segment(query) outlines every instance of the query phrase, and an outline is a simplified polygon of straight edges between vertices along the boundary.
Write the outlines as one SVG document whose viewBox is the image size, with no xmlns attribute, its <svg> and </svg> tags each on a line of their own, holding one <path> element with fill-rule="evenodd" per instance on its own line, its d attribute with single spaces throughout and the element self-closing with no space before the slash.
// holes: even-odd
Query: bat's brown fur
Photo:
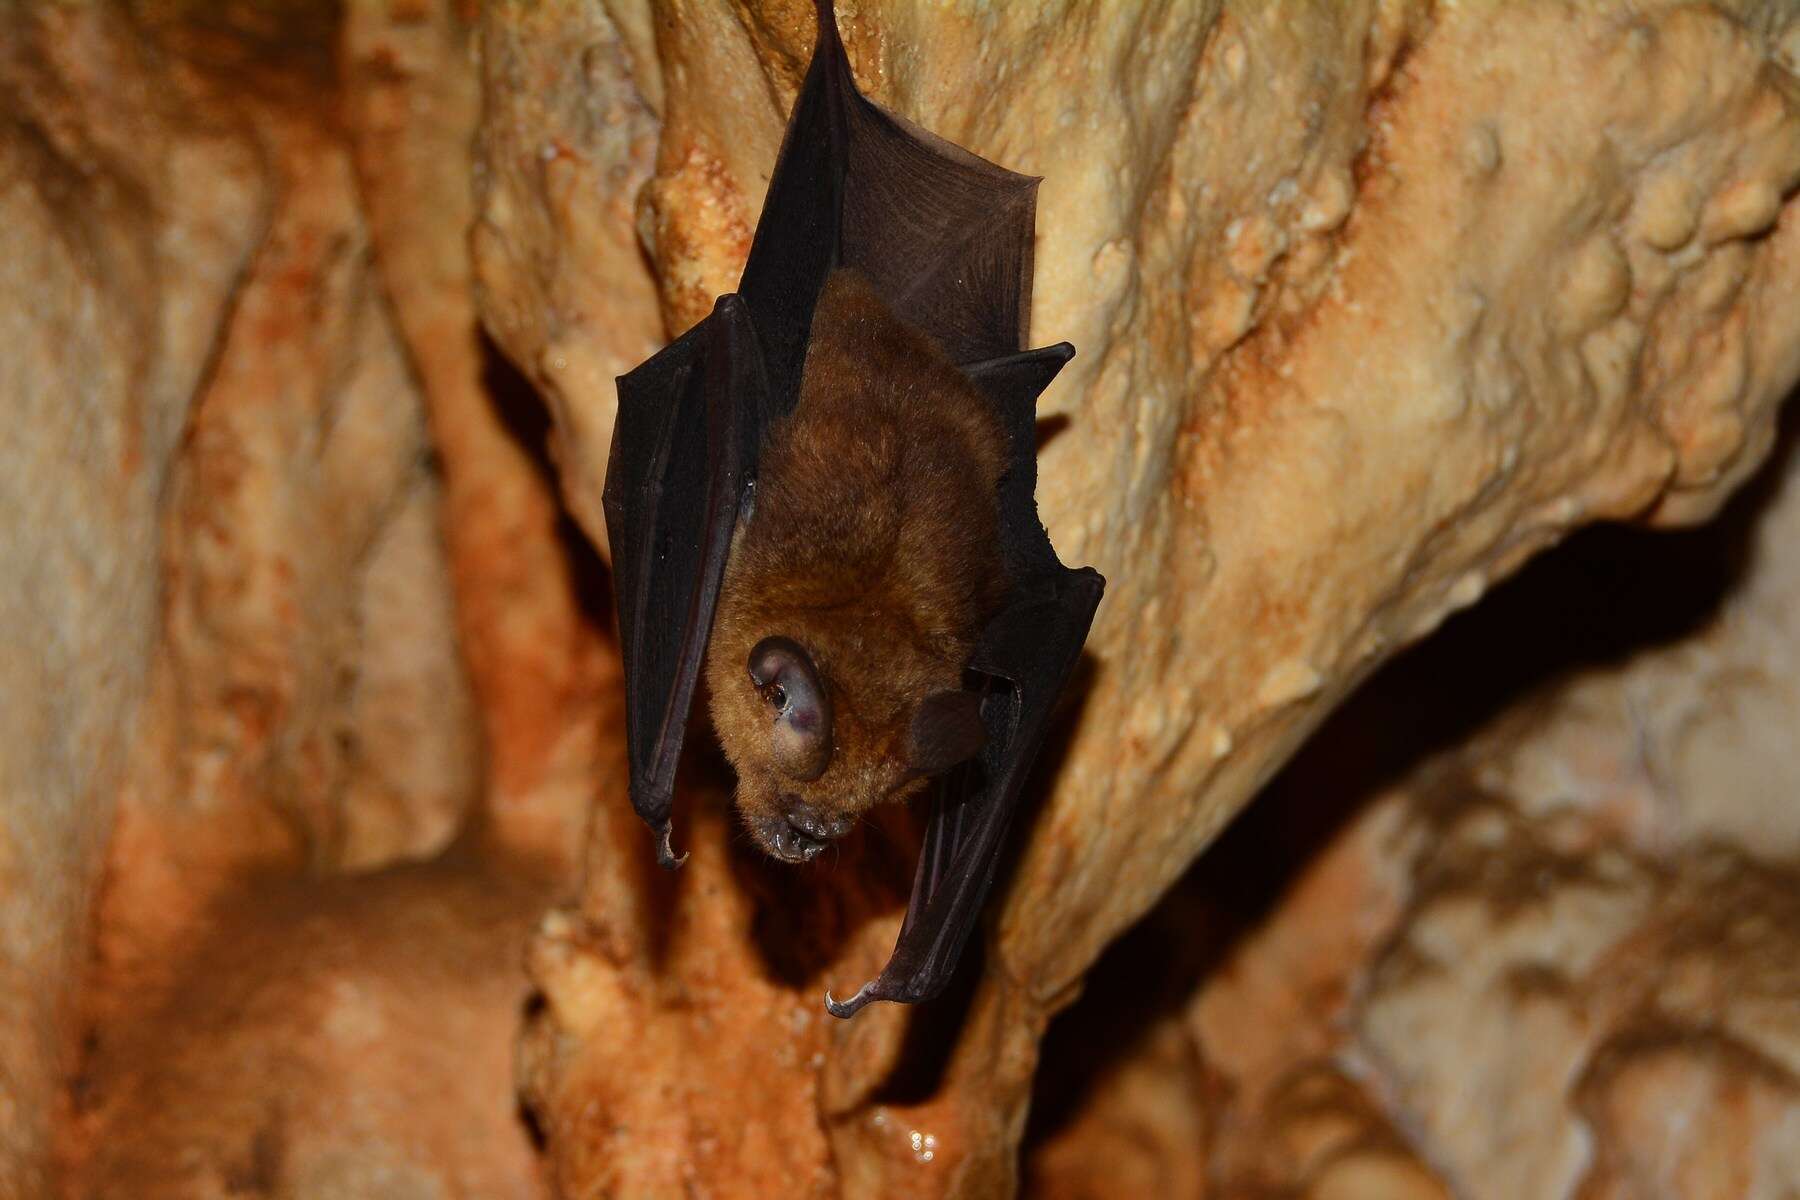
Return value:
<svg viewBox="0 0 1800 1200">
<path fill-rule="evenodd" d="M 1006 587 L 998 544 L 997 484 L 1005 464 L 1006 434 L 988 403 L 931 340 L 894 317 L 861 275 L 841 270 L 828 281 L 816 309 L 800 395 L 792 415 L 773 427 L 761 460 L 752 514 L 737 531 L 718 606 L 706 666 L 716 731 L 739 777 L 738 805 L 754 837 L 775 853 L 774 833 L 794 816 L 818 838 L 842 833 L 870 806 L 917 790 L 907 758 L 909 724 L 919 703 L 934 692 L 958 688 L 978 630 L 995 609 Z M 745 667 L 752 646 L 772 634 L 794 639 L 809 652 L 832 699 L 834 751 L 826 771 L 813 782 L 797 782 L 776 770 L 769 749 L 771 718 Z"/>
</svg>

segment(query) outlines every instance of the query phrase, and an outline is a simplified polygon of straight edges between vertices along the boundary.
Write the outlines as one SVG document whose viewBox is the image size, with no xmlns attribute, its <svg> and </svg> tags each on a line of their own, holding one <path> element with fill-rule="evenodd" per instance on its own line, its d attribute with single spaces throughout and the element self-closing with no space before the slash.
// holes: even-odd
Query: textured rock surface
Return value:
<svg viewBox="0 0 1800 1200">
<path fill-rule="evenodd" d="M 0 199 L 15 237 L 0 262 L 1 389 L 18 411 L 0 489 L 0 1195 L 44 1195 L 53 1114 L 72 1194 L 655 1195 L 1031 1194 L 1241 1196 L 1784 1196 L 1796 1188 L 1796 814 L 1788 765 L 1798 504 L 1765 488 L 1719 531 L 1640 542 L 1630 570 L 1586 536 L 1537 595 L 1403 663 L 1178 884 L 1191 859 L 1352 686 L 1542 547 L 1600 517 L 1678 526 L 1708 515 L 1759 462 L 1800 361 L 1793 4 L 1178 4 L 1073 15 L 1054 5 L 843 4 L 852 60 L 877 99 L 1005 164 L 1044 175 L 1035 334 L 1083 351 L 1048 399 L 1042 507 L 1063 554 L 1112 577 L 1086 676 L 980 957 L 943 1005 L 830 1021 L 818 998 L 869 976 L 893 941 L 918 831 L 904 812 L 805 871 L 769 864 L 733 833 L 723 769 L 701 747 L 687 784 L 684 873 L 660 874 L 624 798 L 615 670 L 592 617 L 605 609 L 536 456 L 548 451 L 564 505 L 595 541 L 616 374 L 693 320 L 734 280 L 812 34 L 808 3 L 396 0 L 223 6 L 15 6 L 0 17 Z M 587 798 L 599 796 L 578 902 L 549 908 Z M 541 1170 L 509 1099 L 510 1042 L 523 1019 L 517 1078 L 547 1140 Z M 1539 667 L 1591 667 L 1493 717 Z M 548 407 L 484 350 L 475 315 Z M 1706 582 L 1724 607 L 1664 608 Z M 521 1008 L 523 943 L 541 1002 Z"/>
<path fill-rule="evenodd" d="M 0 197 L 9 248 L 0 258 L 0 384 L 12 429 L 0 449 L 0 695 L 0 1195 L 40 1196 L 54 1094 L 74 1050 L 73 987 L 103 839 L 125 767 L 128 736 L 148 684 L 158 598 L 157 501 L 233 285 L 261 230 L 263 193 L 250 145 L 240 129 L 204 104 L 116 14 L 85 6 L 23 11 L 14 5 L 0 19 Z M 211 181 L 203 204 L 151 206 L 189 176 Z"/>
<path fill-rule="evenodd" d="M 444 489 L 443 515 L 459 637 L 485 736 L 484 812 L 490 843 L 534 855 L 573 860 L 590 801 L 602 693 L 614 678 L 599 630 L 610 622 L 609 601 L 597 581 L 598 565 L 570 528 L 542 463 L 542 407 L 523 382 L 490 352 L 477 324 L 468 238 L 472 215 L 472 154 L 480 97 L 468 26 L 452 2 L 402 3 L 368 0 L 347 6 L 340 50 L 345 106 L 380 275 L 424 396 Z"/>
<path fill-rule="evenodd" d="M 1121 1157 L 1096 1131 L 1136 1115 L 1134 1146 L 1158 1148 L 1146 1169 L 1205 1176 L 1222 1196 L 1327 1195 L 1326 1182 L 1381 1171 L 1373 1196 L 1780 1197 L 1800 1186 L 1794 1143 L 1799 860 L 1793 851 L 1795 767 L 1740 748 L 1779 742 L 1795 721 L 1781 694 L 1788 667 L 1800 513 L 1800 453 L 1788 436 L 1775 472 L 1734 503 L 1722 522 L 1682 536 L 1599 531 L 1574 539 L 1385 674 L 1345 709 L 1141 927 L 1102 961 L 1089 996 L 1052 1028 L 1037 1099 L 1054 1126 L 1033 1140 L 1026 1162 L 1034 1186 L 1082 1195 L 1083 1171 Z M 1109 1079 L 1143 1078 L 1177 1053 L 1201 1063 L 1190 1094 L 1206 1139 L 1173 1142 L 1195 1119 L 1151 1089 L 1078 1081 L 1074 1097 L 1056 1097 L 1079 1039 L 1138 1022 L 1118 992 L 1157 995 L 1187 1024 L 1188 1039 L 1114 1055 Z M 1172 954 L 1176 928 L 1201 946 Z"/>
<path fill-rule="evenodd" d="M 1041 451 L 1040 506 L 1065 559 L 1096 564 L 1112 581 L 1089 648 L 1096 666 L 1015 874 L 1004 889 L 980 982 L 948 1029 L 891 1009 L 821 1029 L 816 996 L 865 978 L 890 943 L 900 914 L 883 902 L 855 848 L 801 898 L 758 892 L 731 851 L 716 795 L 696 786 L 687 872 L 660 891 L 623 863 L 644 850 L 630 824 L 597 826 L 584 902 L 551 925 L 533 967 L 548 996 L 528 1068 L 564 1186 L 749 1188 L 749 1163 L 799 1192 L 980 1194 L 1009 1185 L 1040 1033 L 1106 943 L 1152 903 L 1336 702 L 1381 662 L 1578 524 L 1611 517 L 1678 525 L 1708 516 L 1768 451 L 1775 407 L 1800 368 L 1797 230 L 1787 200 L 1800 176 L 1800 121 L 1790 72 L 1795 13 L 1789 5 L 1181 4 L 1077 21 L 1055 7 L 954 8 L 894 2 L 844 11 L 850 56 L 871 95 L 940 134 L 1043 178 L 1033 339 L 1071 339 L 1082 351 L 1043 405 L 1068 423 Z M 613 372 L 631 362 L 632 309 L 595 307 L 599 278 L 633 297 L 645 280 L 628 232 L 633 196 L 668 332 L 679 332 L 735 281 L 812 32 L 808 5 L 499 4 L 483 13 L 487 97 L 476 264 L 489 328 L 551 398 L 565 495 L 593 537 Z M 628 1077 L 644 1094 L 703 1098 L 754 1081 L 771 1105 L 788 1104 L 779 1163 L 683 1103 L 634 1102 L 605 1081 Z M 697 1036 L 748 1044 L 785 1010 L 795 1025 L 788 1046 L 697 1061 L 645 1050 Z M 1318 1194 L 1364 1194 L 1419 1168 L 1404 1158 L 1345 1160 Z M 806 929 L 821 921 L 830 933 L 799 970 L 771 967 L 759 926 Z M 606 1036 L 614 1012 L 633 1014 L 633 1046 Z"/>
<path fill-rule="evenodd" d="M 551 899 L 581 837 L 597 733 L 615 685 L 590 558 L 575 550 L 550 487 L 530 393 L 487 354 L 474 318 L 465 241 L 476 79 L 466 28 L 447 5 L 144 6 L 15 6 L 0 20 L 2 196 L 21 250 L 0 266 L 0 318 L 12 339 L 2 386 L 19 411 L 0 494 L 0 555 L 7 564 L 0 729 L 0 1195 L 46 1195 L 52 1116 L 69 1195 L 209 1194 L 277 1187 L 299 1194 L 533 1195 L 542 1189 L 509 1077 L 523 991 L 522 935 Z"/>
<path fill-rule="evenodd" d="M 1800 514 L 1800 461 L 1792 453 L 1779 489 L 1745 504 L 1716 535 L 1727 551 L 1702 579 L 1729 589 L 1691 636 L 1609 670 L 1590 671 L 1490 729 L 1425 779 L 1414 802 L 1423 831 L 1407 906 L 1365 982 L 1355 1023 L 1359 1044 L 1432 1161 L 1442 1164 L 1465 1196 L 1781 1196 L 1800 1186 L 1800 1158 L 1794 1154 L 1800 1055 L 1800 864 L 1794 766 L 1744 749 L 1788 737 L 1796 716 L 1783 682 L 1795 644 L 1791 597 L 1800 556 L 1793 551 Z M 1650 578 L 1680 596 L 1694 585 L 1665 571 Z M 1463 1049 L 1455 1071 L 1447 1070 L 1451 1043 Z"/>
<path fill-rule="evenodd" d="M 264 175 L 266 229 L 235 287 L 207 378 L 195 399 L 161 514 L 162 628 L 112 839 L 91 1002 L 97 1013 L 180 970 L 180 946 L 251 872 L 374 866 L 438 851 L 454 836 L 479 784 L 473 707 L 456 652 L 442 542 L 440 488 L 429 466 L 422 404 L 380 287 L 349 152 L 332 128 L 327 25 L 295 30 L 297 48 L 279 56 L 246 33 L 218 38 L 182 25 L 162 34 L 171 59 L 197 62 L 253 140 Z"/>
<path fill-rule="evenodd" d="M 180 982 L 165 994 L 144 996 L 98 1036 L 73 1087 L 70 1195 L 121 1200 L 221 1200 L 232 1195 L 526 1200 L 543 1194 L 532 1142 L 518 1126 L 511 1036 L 527 993 L 518 962 L 525 936 L 551 891 L 524 873 L 454 857 L 368 876 L 267 884 L 237 899 L 172 966 Z"/>
</svg>

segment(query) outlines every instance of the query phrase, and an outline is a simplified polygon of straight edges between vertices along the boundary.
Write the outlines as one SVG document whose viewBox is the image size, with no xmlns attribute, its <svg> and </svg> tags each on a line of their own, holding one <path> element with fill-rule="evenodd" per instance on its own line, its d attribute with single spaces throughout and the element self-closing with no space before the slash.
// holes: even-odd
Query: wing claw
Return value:
<svg viewBox="0 0 1800 1200">
<path fill-rule="evenodd" d="M 688 853 L 684 852 L 677 856 L 672 848 L 672 825 L 666 822 L 654 830 L 658 863 L 663 869 L 673 871 L 683 866 L 689 857 Z"/>
<path fill-rule="evenodd" d="M 862 986 L 848 1001 L 837 1001 L 828 989 L 825 995 L 825 1007 L 832 1016 L 842 1019 L 848 1019 L 871 1001 L 882 998 L 874 994 L 876 983 L 872 981 Z"/>
</svg>

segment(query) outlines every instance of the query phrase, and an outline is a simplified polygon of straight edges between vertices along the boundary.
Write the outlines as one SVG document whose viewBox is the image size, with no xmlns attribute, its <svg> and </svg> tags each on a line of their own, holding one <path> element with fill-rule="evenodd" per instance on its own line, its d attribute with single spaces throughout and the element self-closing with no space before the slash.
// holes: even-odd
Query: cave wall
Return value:
<svg viewBox="0 0 1800 1200">
<path fill-rule="evenodd" d="M 1073 340 L 1081 353 L 1045 399 L 1040 506 L 1063 557 L 1110 577 L 1085 668 L 981 947 L 945 1004 L 830 1021 L 818 1000 L 873 973 L 896 933 L 918 829 L 902 814 L 805 872 L 761 862 L 733 831 L 729 779 L 701 744 L 684 790 L 686 870 L 660 874 L 625 797 L 599 501 L 612 420 L 612 382 L 733 286 L 814 30 L 808 3 L 384 0 L 248 5 L 17 5 L 0 17 L 0 191 L 18 252 L 0 257 L 3 385 L 19 416 L 0 483 L 0 1035 L 0 1193 L 137 1196 L 335 1188 L 348 1194 L 982 1194 L 1103 1195 L 1134 1180 L 1180 1195 L 1783 1195 L 1795 1185 L 1793 827 L 1787 789 L 1790 499 L 1779 467 L 1704 533 L 1639 534 L 1633 575 L 1577 530 L 1600 520 L 1677 530 L 1707 520 L 1767 458 L 1800 358 L 1794 191 L 1800 179 L 1800 13 L 1792 3 L 928 5 L 891 0 L 840 6 L 852 63 L 871 97 L 1005 165 L 1042 175 L 1033 341 Z M 1619 620 L 1691 585 L 1695 545 L 1742 552 L 1692 619 L 1671 629 Z M 1360 697 L 1221 839 L 1220 833 L 1358 684 L 1471 605 Z M 1606 588 L 1566 565 L 1505 578 L 1572 533 L 1556 562 L 1599 563 Z"/>
<path fill-rule="evenodd" d="M 74 991 L 100 858 L 149 678 L 159 604 L 158 501 L 233 288 L 263 226 L 265 198 L 248 141 L 183 88 L 160 86 L 164 66 L 109 12 L 66 8 L 29 14 L 9 9 L 0 41 L 0 103 L 8 115 L 0 137 L 0 198 L 9 232 L 0 268 L 0 319 L 8 339 L 2 387 L 14 422 L 0 479 L 0 551 L 9 579 L 0 593 L 0 795 L 0 922 L 0 1096 L 0 1187 L 19 1196 L 41 1195 L 53 1099 L 72 1060 Z M 211 180 L 208 204 L 152 206 L 183 175 Z"/>
<path fill-rule="evenodd" d="M 477 78 L 465 16 L 447 7 L 147 3 L 10 6 L 0 36 L 4 202 L 13 217 L 0 308 L 13 339 L 5 383 L 23 434 L 7 443 L 0 555 L 6 561 L 0 907 L 8 933 L 0 965 L 0 1195 L 69 1195 L 192 1196 L 260 1188 L 451 1186 L 475 1195 L 538 1194 L 535 1153 L 513 1096 L 512 1041 L 527 986 L 518 967 L 524 934 L 566 876 L 589 803 L 594 749 L 614 680 L 597 567 L 569 529 L 548 478 L 535 398 L 488 347 L 474 318 L 466 248 Z"/>
<path fill-rule="evenodd" d="M 1090 12 L 1063 5 L 929 6 L 897 2 L 847 6 L 840 20 L 858 80 L 878 102 L 1000 163 L 1042 177 L 1032 340 L 1072 340 L 1080 352 L 1040 406 L 1061 427 L 1040 450 L 1040 509 L 1065 560 L 1094 563 L 1111 581 L 1089 647 L 1093 666 L 1016 869 L 1001 893 L 980 979 L 952 1031 L 892 1008 L 837 1027 L 816 1016 L 817 993 L 868 977 L 893 939 L 899 904 L 882 849 L 854 849 L 802 899 L 784 893 L 731 850 L 724 786 L 692 788 L 689 865 L 670 899 L 629 864 L 643 837 L 626 822 L 596 824 L 583 902 L 546 927 L 532 964 L 549 1004 L 528 1037 L 527 1080 L 565 1189 L 707 1186 L 973 1195 L 1011 1186 L 1040 1035 L 1107 943 L 1143 914 L 1341 699 L 1385 661 L 1574 529 L 1610 518 L 1672 528 L 1705 519 L 1764 459 L 1796 368 L 1795 228 L 1787 200 L 1800 176 L 1800 125 L 1791 70 L 1794 11 L 1789 5 L 1193 4 Z M 642 289 L 646 252 L 666 333 L 679 333 L 734 284 L 813 32 L 808 4 L 489 4 L 477 276 L 493 335 L 547 396 L 569 506 L 593 537 L 612 400 L 605 380 L 634 359 L 602 288 Z M 773 966 L 759 927 L 809 929 L 809 953 Z M 759 1112 L 815 1114 L 778 1123 L 784 1163 L 763 1154 L 776 1127 L 743 1123 L 743 1087 Z M 577 98 L 544 98 L 580 64 Z M 792 1026 L 791 1044 L 767 1045 L 770 1023 Z M 621 1023 L 640 1032 L 627 1047 L 607 1035 Z"/>
<path fill-rule="evenodd" d="M 1789 686 L 1799 464 L 1791 428 L 1767 469 L 1712 524 L 1678 534 L 1599 528 L 1571 539 L 1381 674 L 1345 706 L 1144 921 L 1101 959 L 1088 994 L 1051 1029 L 1026 1147 L 1028 1195 L 1104 1196 L 1110 1179 L 1167 1176 L 1176 1196 L 1778 1197 L 1795 1187 L 1795 1053 L 1797 814 L 1787 744 L 1797 715 Z M 1087 1048 L 1124 1028 L 1128 1046 L 1097 1059 Z"/>
</svg>

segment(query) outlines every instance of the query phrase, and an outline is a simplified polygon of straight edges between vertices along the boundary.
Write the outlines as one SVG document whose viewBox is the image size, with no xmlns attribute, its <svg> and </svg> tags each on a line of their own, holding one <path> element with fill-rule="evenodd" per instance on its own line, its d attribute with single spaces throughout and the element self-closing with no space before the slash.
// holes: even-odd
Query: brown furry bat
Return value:
<svg viewBox="0 0 1800 1200">
<path fill-rule="evenodd" d="M 658 862 L 678 868 L 674 819 L 678 768 L 700 674 L 707 674 L 716 729 L 740 777 L 739 806 L 757 842 L 782 860 L 807 861 L 875 804 L 912 795 L 936 774 L 914 888 L 893 954 L 879 976 L 828 1010 L 845 1018 L 873 1000 L 920 1002 L 944 989 L 998 872 L 1008 829 L 1105 585 L 1094 570 L 1062 565 L 1036 513 L 1035 401 L 1074 352 L 1066 343 L 1027 350 L 1037 181 L 987 162 L 879 108 L 858 93 L 829 0 L 816 0 L 818 35 L 737 290 L 718 299 L 712 314 L 623 378 L 605 492 L 626 683 L 631 803 L 655 835 Z"/>
<path fill-rule="evenodd" d="M 751 832 L 769 853 L 792 862 L 809 859 L 874 804 L 916 793 L 923 779 L 975 754 L 983 737 L 975 696 L 959 688 L 976 636 L 1007 590 L 997 534 L 997 488 L 1005 460 L 1005 435 L 991 407 L 937 346 L 891 314 L 861 274 L 840 269 L 826 282 L 815 314 L 798 404 L 768 435 L 752 514 L 736 530 L 705 666 L 715 727 L 739 778 L 738 805 Z"/>
</svg>

